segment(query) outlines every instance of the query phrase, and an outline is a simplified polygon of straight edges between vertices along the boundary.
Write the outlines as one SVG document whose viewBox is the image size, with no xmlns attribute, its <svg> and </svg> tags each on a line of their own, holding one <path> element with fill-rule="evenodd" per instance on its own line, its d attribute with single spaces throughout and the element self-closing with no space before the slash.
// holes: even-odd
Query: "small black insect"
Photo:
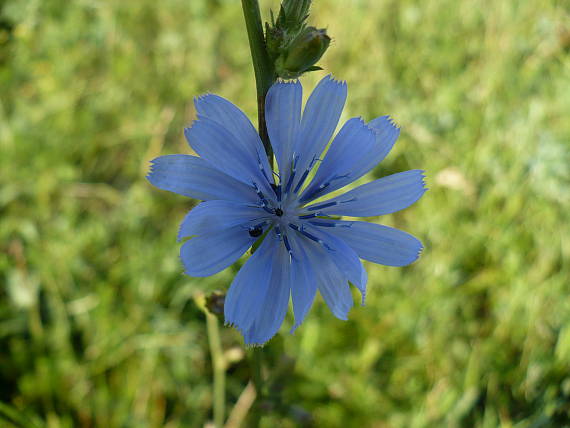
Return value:
<svg viewBox="0 0 570 428">
<path fill-rule="evenodd" d="M 249 231 L 249 235 L 252 237 L 258 237 L 262 235 L 263 231 L 263 230 L 261 225 L 251 226 L 248 231 Z"/>
<path fill-rule="evenodd" d="M 279 217 L 283 216 L 284 213 L 283 212 L 281 208 L 276 208 L 274 211 L 275 215 Z"/>
</svg>

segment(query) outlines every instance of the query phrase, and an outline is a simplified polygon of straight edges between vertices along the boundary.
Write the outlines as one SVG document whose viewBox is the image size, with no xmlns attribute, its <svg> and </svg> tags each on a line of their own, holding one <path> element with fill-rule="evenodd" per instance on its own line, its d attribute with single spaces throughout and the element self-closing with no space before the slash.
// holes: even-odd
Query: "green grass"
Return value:
<svg viewBox="0 0 570 428">
<path fill-rule="evenodd" d="M 321 427 L 418 428 L 422 427 L 539 428 L 570 426 L 570 37 L 570 7 L 563 1 L 317 0 L 310 22 L 327 27 L 334 40 L 321 65 L 349 84 L 349 99 L 343 117 L 391 114 L 402 127 L 401 138 L 387 160 L 367 179 L 410 168 L 426 169 L 429 191 L 414 207 L 380 220 L 420 236 L 426 247 L 420 261 L 404 269 L 368 265 L 370 278 L 367 305 L 354 308 L 347 323 L 334 318 L 319 298 L 305 324 L 292 336 L 285 329 L 265 350 L 276 377 L 272 389 L 273 408 L 263 426 L 299 426 L 309 417 Z M 189 152 L 181 130 L 195 117 L 191 98 L 208 91 L 219 94 L 241 106 L 251 118 L 255 117 L 255 87 L 239 2 L 227 0 L 178 0 L 125 2 L 117 0 L 4 0 L 0 5 L 0 427 L 200 427 L 212 418 L 212 371 L 205 318 L 195 299 L 198 293 L 227 288 L 237 267 L 205 280 L 183 276 L 176 241 L 177 225 L 195 202 L 152 188 L 144 178 L 149 160 L 161 154 Z M 232 357 L 227 372 L 227 408 L 231 410 L 248 381 L 249 371 L 238 332 L 224 327 L 221 332 L 223 349 Z M 302 78 L 306 88 L 311 88 L 324 71 Z M 276 2 L 262 2 L 264 15 Z"/>
</svg>

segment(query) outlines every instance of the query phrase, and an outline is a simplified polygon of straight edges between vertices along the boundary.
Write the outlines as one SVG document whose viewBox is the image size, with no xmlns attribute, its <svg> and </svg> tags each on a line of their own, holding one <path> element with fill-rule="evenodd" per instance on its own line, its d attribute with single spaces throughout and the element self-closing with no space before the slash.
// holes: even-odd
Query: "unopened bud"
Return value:
<svg viewBox="0 0 570 428">
<path fill-rule="evenodd" d="M 224 310 L 225 297 L 225 293 L 219 291 L 215 291 L 205 297 L 205 307 L 210 313 L 223 320 Z"/>
<path fill-rule="evenodd" d="M 296 36 L 287 48 L 277 59 L 275 64 L 277 73 L 281 78 L 291 79 L 299 77 L 303 72 L 321 69 L 315 65 L 327 49 L 330 43 L 330 38 L 326 33 L 326 29 L 318 29 L 314 27 L 307 27 Z"/>
</svg>

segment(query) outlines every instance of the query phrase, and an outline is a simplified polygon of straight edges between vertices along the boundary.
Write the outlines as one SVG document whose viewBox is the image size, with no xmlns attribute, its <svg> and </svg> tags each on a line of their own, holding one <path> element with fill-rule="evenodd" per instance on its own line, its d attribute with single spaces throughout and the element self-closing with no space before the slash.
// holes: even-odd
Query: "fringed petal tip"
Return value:
<svg viewBox="0 0 570 428">
<path fill-rule="evenodd" d="M 266 341 L 262 343 L 258 342 L 247 342 L 245 338 L 246 338 L 248 329 L 244 329 L 232 321 L 225 320 L 223 326 L 229 328 L 233 328 L 237 330 L 241 334 L 244 339 L 244 343 L 247 348 L 264 347 L 275 335 L 274 335 Z M 289 334 L 294 335 L 297 330 L 302 324 L 304 319 L 294 324 L 289 331 Z M 362 306 L 364 306 L 364 301 L 365 295 L 362 298 Z M 345 318 L 344 321 L 348 320 L 348 318 Z"/>
<path fill-rule="evenodd" d="M 156 161 L 156 159 L 149 162 L 149 168 L 148 172 L 145 176 L 146 179 L 152 184 L 154 184 L 153 180 L 157 177 L 155 177 L 158 172 L 155 161 Z"/>
<path fill-rule="evenodd" d="M 241 334 L 242 332 L 242 330 L 232 321 L 225 320 L 224 323 L 224 327 L 233 328 L 237 329 Z"/>
<path fill-rule="evenodd" d="M 280 78 L 278 78 L 274 85 L 295 85 L 300 84 L 300 80 L 298 79 L 287 80 Z"/>
<path fill-rule="evenodd" d="M 426 174 L 425 170 L 416 170 L 418 171 L 421 178 L 421 182 L 423 191 L 423 193 L 427 192 L 429 189 L 429 188 L 425 186 L 427 185 L 426 178 Z"/>
<path fill-rule="evenodd" d="M 273 336 L 262 343 L 260 342 L 248 342 L 246 338 L 248 329 L 244 329 L 232 321 L 227 321 L 227 319 L 224 323 L 224 327 L 233 328 L 239 331 L 239 332 L 242 336 L 244 339 L 244 344 L 247 349 L 264 347 L 274 336 Z"/>
<path fill-rule="evenodd" d="M 150 176 L 156 172 L 157 165 L 160 161 L 160 158 L 156 158 L 149 161 L 149 170 L 146 176 L 145 176 L 148 180 Z"/>
<path fill-rule="evenodd" d="M 178 229 L 177 240 L 179 243 L 183 241 L 184 239 L 190 237 L 185 235 L 183 231 L 183 224 L 181 223 Z"/>
<path fill-rule="evenodd" d="M 196 119 L 194 119 L 185 127 L 184 128 L 184 134 L 187 140 L 189 140 L 189 134 L 192 129 L 200 120 L 200 118 Z"/>
<path fill-rule="evenodd" d="M 414 261 L 418 259 L 422 254 L 425 248 L 421 242 L 419 243 L 419 247 L 416 254 L 416 259 Z"/>
<path fill-rule="evenodd" d="M 261 348 L 262 348 L 270 341 L 268 340 L 267 342 L 261 343 L 250 343 L 244 342 L 246 349 Z"/>
<path fill-rule="evenodd" d="M 374 135 L 375 135 L 379 132 L 374 127 L 369 124 L 371 123 L 366 123 L 366 122 L 362 116 L 358 116 L 353 118 L 353 119 L 357 120 L 360 125 L 364 128 L 369 131 Z"/>
<path fill-rule="evenodd" d="M 388 115 L 384 115 L 371 120 L 366 124 L 374 130 L 375 134 L 381 137 L 387 138 L 392 141 L 390 141 L 390 145 L 393 145 L 399 136 L 400 134 L 401 128 L 392 117 Z"/>
<path fill-rule="evenodd" d="M 424 191 L 427 191 L 428 189 L 429 188 L 425 187 L 427 183 L 426 182 L 426 171 L 421 169 L 416 169 L 408 171 L 410 172 L 418 174 L 421 180 L 421 184 Z"/>
<path fill-rule="evenodd" d="M 322 82 L 324 82 L 326 78 L 326 80 L 337 84 L 337 85 L 346 87 L 347 86 L 347 82 L 344 80 L 339 80 L 334 77 L 331 72 L 331 74 L 326 75 L 321 81 Z"/>
<path fill-rule="evenodd" d="M 391 125 L 396 129 L 399 131 L 401 128 L 401 127 L 391 116 L 387 115 L 386 117 L 385 115 L 387 122 Z"/>
<path fill-rule="evenodd" d="M 414 263 L 419 259 L 423 252 L 424 248 L 423 244 L 416 238 L 418 246 L 416 250 L 415 249 L 415 254 L 411 256 L 409 260 L 404 264 L 400 266 L 396 267 L 401 267 L 408 266 Z"/>
<path fill-rule="evenodd" d="M 151 177 L 153 177 L 157 172 L 157 164 L 158 158 L 157 158 L 150 161 L 149 162 L 149 170 L 145 177 L 147 180 L 151 181 Z"/>
<path fill-rule="evenodd" d="M 208 97 L 213 96 L 218 96 L 208 92 L 205 93 L 194 97 L 193 100 L 195 106 L 199 103 L 204 100 Z"/>
<path fill-rule="evenodd" d="M 185 231 L 185 227 L 187 220 L 190 216 L 193 211 L 190 211 L 184 218 L 180 223 L 179 227 L 178 228 L 177 238 L 177 242 L 182 242 L 185 238 L 189 238 L 192 236 L 196 236 L 197 234 L 190 235 L 192 234 L 190 234 Z"/>
<path fill-rule="evenodd" d="M 366 295 L 366 291 L 362 292 L 361 293 L 361 302 L 360 306 L 363 307 L 365 306 Z"/>
</svg>

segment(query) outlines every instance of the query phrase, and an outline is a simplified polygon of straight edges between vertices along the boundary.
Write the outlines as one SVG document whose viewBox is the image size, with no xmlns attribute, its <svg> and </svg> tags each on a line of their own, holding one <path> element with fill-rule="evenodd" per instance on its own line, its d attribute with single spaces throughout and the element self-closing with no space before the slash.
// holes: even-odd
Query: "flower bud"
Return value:
<svg viewBox="0 0 570 428">
<path fill-rule="evenodd" d="M 326 29 L 318 29 L 314 27 L 307 27 L 298 34 L 276 60 L 275 64 L 277 74 L 281 77 L 287 79 L 291 79 L 299 77 L 303 72 L 321 69 L 315 65 L 322 56 L 330 44 L 330 38 L 326 33 Z"/>
<path fill-rule="evenodd" d="M 214 291 L 205 297 L 205 307 L 208 311 L 219 319 L 223 321 L 224 309 L 225 297 L 225 293 L 218 291 Z"/>
</svg>

